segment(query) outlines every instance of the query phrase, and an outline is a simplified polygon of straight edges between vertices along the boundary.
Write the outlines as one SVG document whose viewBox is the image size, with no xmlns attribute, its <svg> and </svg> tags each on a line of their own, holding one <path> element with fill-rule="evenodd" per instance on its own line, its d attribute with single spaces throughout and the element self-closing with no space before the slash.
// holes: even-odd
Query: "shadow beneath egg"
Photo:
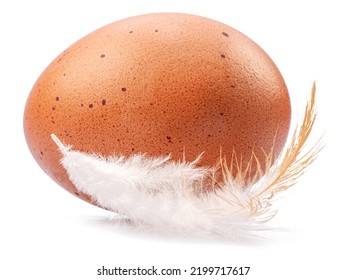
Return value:
<svg viewBox="0 0 346 280">
<path fill-rule="evenodd" d="M 120 234 L 121 235 L 132 238 L 138 238 L 157 241 L 170 242 L 208 244 L 226 244 L 240 246 L 263 246 L 283 240 L 291 239 L 286 235 L 294 233 L 292 230 L 284 228 L 278 228 L 268 227 L 249 232 L 244 232 L 233 233 L 228 236 L 223 236 L 215 234 L 200 232 L 180 232 L 170 231 L 164 228 L 158 229 L 135 222 L 125 216 L 115 214 L 107 216 L 103 215 L 97 216 L 82 216 L 81 218 L 83 223 L 89 226 L 98 228 L 116 235 Z"/>
</svg>

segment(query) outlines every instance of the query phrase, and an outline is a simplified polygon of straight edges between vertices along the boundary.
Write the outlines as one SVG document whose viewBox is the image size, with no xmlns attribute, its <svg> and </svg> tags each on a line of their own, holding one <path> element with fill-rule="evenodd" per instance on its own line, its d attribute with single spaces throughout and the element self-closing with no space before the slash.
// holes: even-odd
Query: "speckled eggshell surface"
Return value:
<svg viewBox="0 0 346 280">
<path fill-rule="evenodd" d="M 267 54 L 256 44 L 240 32 L 222 23 L 202 17 L 184 14 L 162 13 L 144 15 L 121 20 L 101 28 L 78 41 L 62 53 L 49 65 L 36 82 L 27 101 L 24 117 L 24 129 L 27 142 L 32 154 L 44 171 L 64 188 L 88 201 L 89 197 L 77 192 L 60 163 L 61 154 L 49 135 L 53 133 L 76 150 L 104 155 L 119 154 L 127 156 L 137 153 L 145 153 L 149 156 L 164 156 L 170 154 L 173 160 L 182 160 L 184 151 L 186 160 L 191 161 L 204 151 L 200 165 L 213 166 L 220 158 L 220 147 L 227 158 L 231 158 L 233 150 L 246 162 L 254 151 L 263 165 L 265 159 L 262 150 L 269 152 L 275 140 L 274 152 L 278 154 L 285 143 L 289 129 L 291 109 L 287 88 L 279 71 Z"/>
</svg>

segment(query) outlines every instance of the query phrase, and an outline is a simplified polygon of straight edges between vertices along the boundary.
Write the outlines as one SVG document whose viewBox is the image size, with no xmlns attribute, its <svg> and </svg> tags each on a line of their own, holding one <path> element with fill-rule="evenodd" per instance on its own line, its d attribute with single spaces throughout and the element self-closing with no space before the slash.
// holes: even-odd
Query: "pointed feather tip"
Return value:
<svg viewBox="0 0 346 280">
<path fill-rule="evenodd" d="M 72 147 L 73 146 L 64 145 L 56 135 L 52 133 L 51 136 L 52 139 L 58 147 L 60 151 L 64 154 L 68 152 Z"/>
</svg>

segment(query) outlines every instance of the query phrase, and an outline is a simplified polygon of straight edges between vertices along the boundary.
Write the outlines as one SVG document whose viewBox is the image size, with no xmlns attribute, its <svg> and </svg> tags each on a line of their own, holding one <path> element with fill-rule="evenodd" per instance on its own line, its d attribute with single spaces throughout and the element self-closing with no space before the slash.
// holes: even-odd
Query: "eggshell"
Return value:
<svg viewBox="0 0 346 280">
<path fill-rule="evenodd" d="M 50 136 L 52 132 L 76 150 L 103 155 L 120 154 L 127 156 L 137 153 L 144 153 L 149 156 L 162 156 L 171 155 L 171 159 L 192 161 L 203 152 L 199 166 L 214 166 L 220 158 L 220 152 L 230 160 L 234 151 L 244 165 L 254 153 L 263 167 L 266 155 L 273 148 L 275 155 L 279 154 L 286 140 L 290 124 L 291 108 L 287 87 L 278 69 L 268 55 L 255 43 L 239 31 L 217 21 L 193 15 L 172 13 L 159 13 L 133 17 L 112 23 L 93 32 L 75 43 L 58 56 L 45 70 L 35 84 L 27 101 L 24 116 L 24 129 L 27 142 L 33 156 L 44 171 L 65 189 L 90 202 L 89 197 L 77 192 L 59 161 L 61 156 Z"/>
</svg>

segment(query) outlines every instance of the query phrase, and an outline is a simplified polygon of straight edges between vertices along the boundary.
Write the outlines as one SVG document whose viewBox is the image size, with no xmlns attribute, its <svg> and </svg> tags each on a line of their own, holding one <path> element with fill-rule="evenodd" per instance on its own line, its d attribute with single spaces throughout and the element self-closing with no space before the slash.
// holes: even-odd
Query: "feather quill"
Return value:
<svg viewBox="0 0 346 280">
<path fill-rule="evenodd" d="M 320 140 L 305 152 L 307 142 L 309 138 L 316 119 L 315 98 L 316 87 L 314 83 L 310 98 L 307 103 L 303 120 L 296 127 L 291 140 L 285 150 L 271 168 L 272 154 L 268 155 L 267 166 L 261 179 L 244 189 L 242 179 L 244 174 L 238 174 L 237 179 L 231 176 L 233 166 L 228 166 L 225 159 L 220 159 L 220 164 L 214 168 L 196 167 L 199 157 L 193 162 L 174 162 L 169 157 L 151 158 L 140 153 L 127 158 L 120 156 L 104 157 L 73 150 L 71 146 L 63 144 L 53 133 L 52 137 L 62 154 L 61 163 L 66 170 L 70 179 L 78 190 L 92 197 L 96 203 L 102 207 L 124 215 L 139 227 L 149 227 L 159 231 L 199 235 L 205 236 L 216 235 L 231 238 L 240 234 L 252 233 L 264 228 L 263 224 L 272 218 L 276 212 L 273 202 L 276 195 L 293 186 L 306 169 L 315 159 L 322 148 Z M 224 179 L 222 183 L 216 181 L 216 172 L 221 171 Z M 210 182 L 210 177 L 215 188 L 205 188 L 204 185 Z"/>
</svg>

